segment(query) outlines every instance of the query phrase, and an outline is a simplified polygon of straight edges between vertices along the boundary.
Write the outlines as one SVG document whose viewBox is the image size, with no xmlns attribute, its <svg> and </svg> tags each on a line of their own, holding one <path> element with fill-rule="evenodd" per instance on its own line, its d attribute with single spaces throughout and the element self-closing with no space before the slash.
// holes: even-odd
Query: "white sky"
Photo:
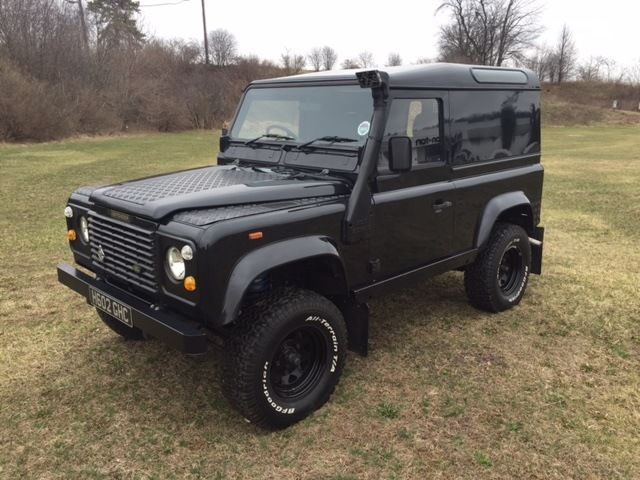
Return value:
<svg viewBox="0 0 640 480">
<path fill-rule="evenodd" d="M 437 53 L 437 34 L 439 25 L 447 21 L 445 13 L 434 13 L 441 0 L 407 0 L 383 1 L 323 0 L 314 3 L 303 0 L 241 0 L 237 1 L 204 0 L 207 13 L 207 30 L 224 28 L 235 34 L 241 54 L 253 54 L 276 61 L 287 48 L 293 53 L 307 53 L 314 46 L 331 45 L 338 53 L 340 62 L 365 50 L 371 51 L 379 64 L 385 64 L 389 52 L 399 51 L 405 63 L 410 63 L 421 57 L 435 57 Z M 541 43 L 554 44 L 563 23 L 567 23 L 573 33 L 581 60 L 597 54 L 615 59 L 622 66 L 640 62 L 640 0 L 538 0 L 542 8 L 541 23 L 546 28 L 540 39 Z M 163 38 L 177 38 L 202 40 L 201 0 L 140 0 L 143 24 L 147 33 Z M 148 6 L 182 1 L 178 5 Z"/>
</svg>

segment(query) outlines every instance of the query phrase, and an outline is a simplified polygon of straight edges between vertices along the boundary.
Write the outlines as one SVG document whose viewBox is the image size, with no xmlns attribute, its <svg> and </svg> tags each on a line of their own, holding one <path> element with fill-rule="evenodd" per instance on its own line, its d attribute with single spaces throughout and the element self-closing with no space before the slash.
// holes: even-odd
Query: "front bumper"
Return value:
<svg viewBox="0 0 640 480">
<path fill-rule="evenodd" d="M 205 331 L 195 322 L 177 313 L 155 309 L 149 304 L 127 292 L 89 275 L 68 264 L 60 264 L 57 268 L 59 282 L 80 294 L 90 303 L 90 288 L 94 288 L 115 299 L 119 302 L 131 308 L 132 320 L 133 325 L 151 336 L 158 339 L 182 352 L 189 354 L 199 354 L 207 351 L 207 336 Z"/>
</svg>

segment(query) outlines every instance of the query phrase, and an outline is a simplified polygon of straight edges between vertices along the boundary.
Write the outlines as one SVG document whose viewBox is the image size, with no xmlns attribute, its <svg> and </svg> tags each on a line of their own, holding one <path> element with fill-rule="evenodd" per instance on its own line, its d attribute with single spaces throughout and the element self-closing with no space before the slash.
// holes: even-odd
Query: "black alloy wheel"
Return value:
<svg viewBox="0 0 640 480">
<path fill-rule="evenodd" d="M 503 294 L 508 297 L 514 294 L 520 284 L 525 273 L 523 258 L 522 253 L 516 245 L 510 245 L 504 253 L 498 270 L 498 284 Z"/>
<path fill-rule="evenodd" d="M 316 386 L 327 365 L 327 351 L 329 346 L 324 335 L 314 326 L 305 326 L 295 330 L 286 337 L 278 347 L 271 363 L 269 379 L 275 394 L 284 399 L 295 399 L 305 395 Z"/>
</svg>

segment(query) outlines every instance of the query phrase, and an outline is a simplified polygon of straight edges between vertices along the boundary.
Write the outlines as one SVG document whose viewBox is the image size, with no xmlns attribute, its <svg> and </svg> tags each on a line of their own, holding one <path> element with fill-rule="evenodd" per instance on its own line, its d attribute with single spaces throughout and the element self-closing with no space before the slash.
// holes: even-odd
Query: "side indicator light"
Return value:
<svg viewBox="0 0 640 480">
<path fill-rule="evenodd" d="M 258 240 L 263 238 L 263 236 L 264 236 L 262 231 L 255 231 L 257 232 L 252 232 L 248 234 L 248 238 L 251 240 Z"/>
<path fill-rule="evenodd" d="M 67 231 L 67 237 L 69 241 L 75 241 L 77 238 L 77 234 L 75 230 L 71 229 Z"/>
<path fill-rule="evenodd" d="M 191 292 L 195 291 L 197 287 L 195 278 L 192 276 L 186 276 L 183 282 L 183 285 L 186 291 Z"/>
</svg>

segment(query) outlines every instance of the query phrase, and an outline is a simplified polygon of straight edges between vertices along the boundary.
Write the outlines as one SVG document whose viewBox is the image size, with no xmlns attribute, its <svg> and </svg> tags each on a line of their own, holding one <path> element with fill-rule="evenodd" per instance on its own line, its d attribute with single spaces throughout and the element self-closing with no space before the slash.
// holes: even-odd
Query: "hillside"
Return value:
<svg viewBox="0 0 640 480">
<path fill-rule="evenodd" d="M 570 82 L 562 84 L 543 84 L 542 100 L 543 104 L 543 123 L 550 125 L 565 125 L 569 126 L 597 124 L 601 123 L 625 125 L 640 125 L 640 112 L 638 108 L 640 101 L 640 86 L 635 86 L 620 84 L 606 83 Z M 613 110 L 612 105 L 614 100 L 618 100 L 618 110 Z"/>
</svg>

